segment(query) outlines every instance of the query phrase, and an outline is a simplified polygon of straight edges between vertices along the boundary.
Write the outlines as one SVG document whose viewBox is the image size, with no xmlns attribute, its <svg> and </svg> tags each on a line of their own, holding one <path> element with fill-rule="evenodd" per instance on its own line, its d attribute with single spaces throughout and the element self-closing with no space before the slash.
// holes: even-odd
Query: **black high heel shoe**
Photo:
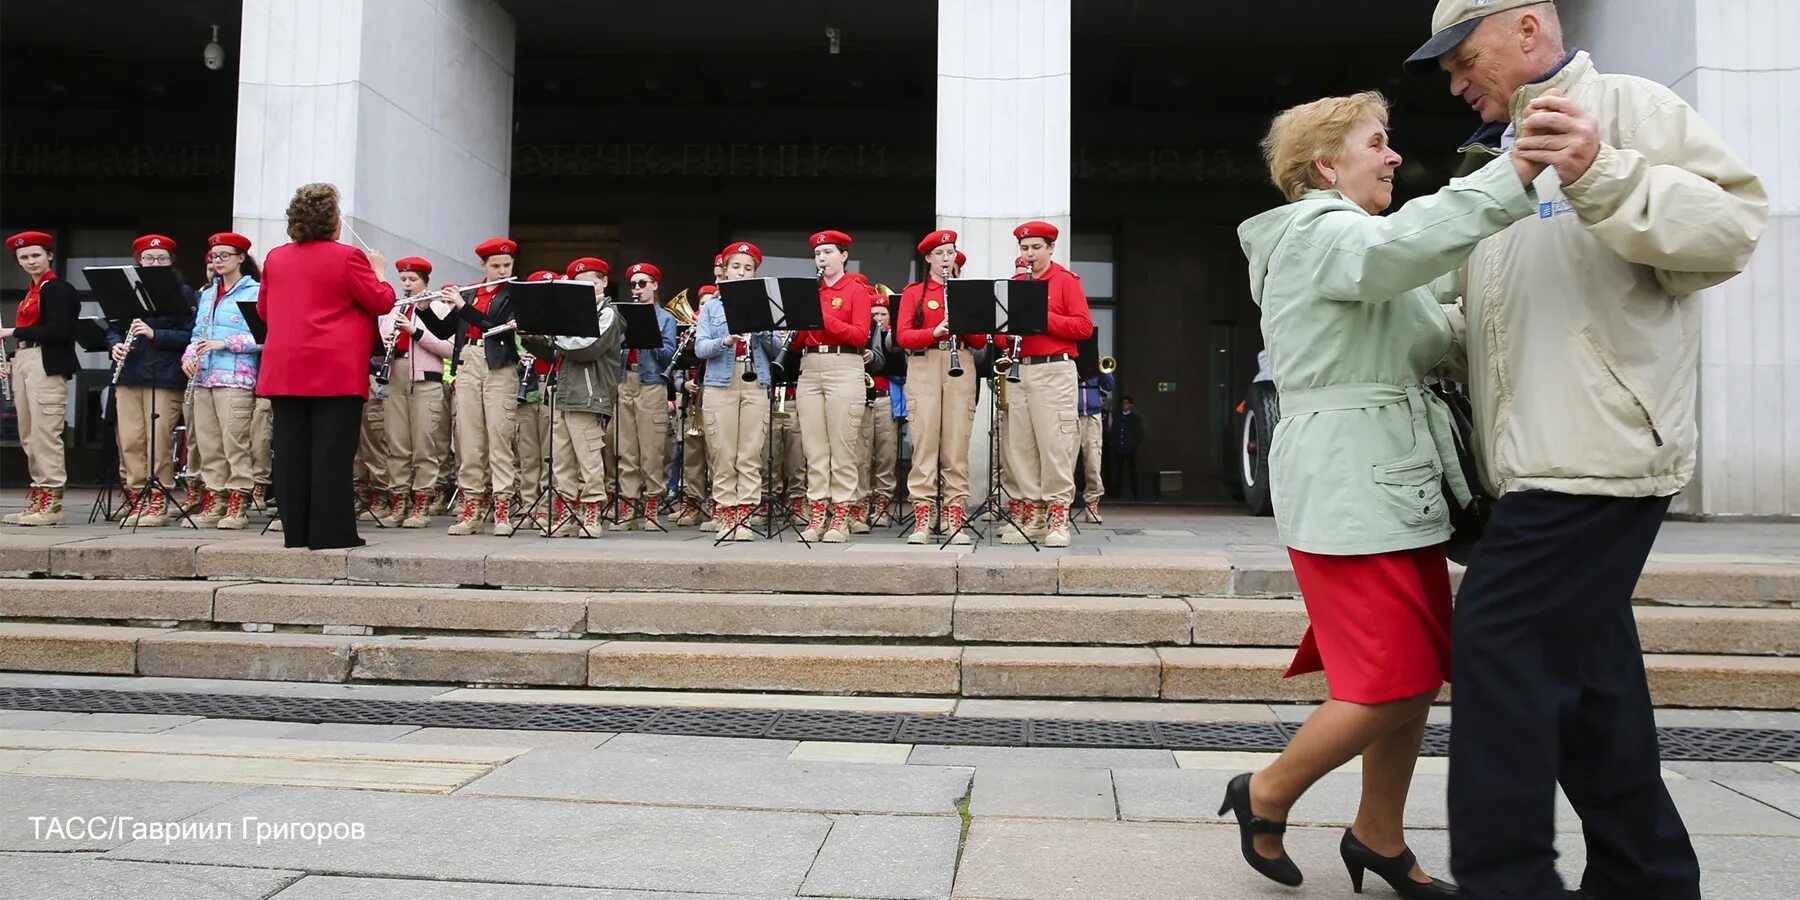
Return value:
<svg viewBox="0 0 1800 900">
<path fill-rule="evenodd" d="M 1394 857 L 1384 857 L 1367 847 L 1347 827 L 1340 844 L 1340 851 L 1350 876 L 1354 891 L 1362 894 L 1364 870 L 1373 872 L 1387 882 L 1397 895 L 1405 900 L 1442 900 L 1456 897 L 1460 894 L 1456 885 L 1435 879 L 1425 884 L 1411 879 L 1411 871 L 1416 864 L 1416 857 L 1409 849 Z"/>
<path fill-rule="evenodd" d="M 1263 856 L 1254 849 L 1254 837 L 1258 835 L 1282 835 L 1286 829 L 1286 822 L 1273 822 L 1256 816 L 1251 812 L 1250 789 L 1250 772 L 1234 777 L 1228 784 L 1219 814 L 1234 813 L 1238 823 L 1242 855 L 1250 866 L 1265 877 L 1287 886 L 1300 886 L 1303 880 L 1302 873 L 1285 852 L 1280 857 L 1272 858 Z"/>
</svg>

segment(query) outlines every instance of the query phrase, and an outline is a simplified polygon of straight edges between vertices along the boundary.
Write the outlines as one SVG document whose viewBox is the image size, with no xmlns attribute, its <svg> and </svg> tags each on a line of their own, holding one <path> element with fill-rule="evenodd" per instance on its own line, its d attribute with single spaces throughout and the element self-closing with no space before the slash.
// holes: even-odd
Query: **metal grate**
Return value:
<svg viewBox="0 0 1800 900">
<path fill-rule="evenodd" d="M 827 711 L 789 711 L 781 714 L 780 719 L 769 728 L 766 737 L 781 739 L 886 743 L 895 741 L 902 721 L 899 715 L 877 715 Z"/>
<path fill-rule="evenodd" d="M 1153 723 L 1122 721 L 1029 720 L 1028 741 L 1031 746 L 1059 747 L 1160 747 L 1162 742 Z"/>
<path fill-rule="evenodd" d="M 663 710 L 637 730 L 645 733 L 756 738 L 764 735 L 780 716 L 779 712 L 755 710 L 731 710 L 684 708 L 672 708 Z"/>
<path fill-rule="evenodd" d="M 945 716 L 909 716 L 903 718 L 897 741 L 904 743 L 945 744 L 1004 746 L 1025 746 L 1028 741 L 1028 720 Z"/>
<path fill-rule="evenodd" d="M 1135 747 L 1227 751 L 1280 751 L 1299 727 L 1297 723 L 1251 722 L 1110 722 L 877 714 L 833 711 L 786 711 L 489 703 L 156 692 L 61 688 L 0 688 L 0 710 L 165 714 L 280 721 L 426 725 L 473 728 L 650 733 L 707 736 L 767 737 L 784 739 L 1000 746 Z M 1663 760 L 1759 762 L 1800 759 L 1800 730 L 1676 727 L 1658 729 Z M 1435 723 L 1426 728 L 1424 755 L 1445 755 L 1449 750 L 1450 726 Z"/>
</svg>

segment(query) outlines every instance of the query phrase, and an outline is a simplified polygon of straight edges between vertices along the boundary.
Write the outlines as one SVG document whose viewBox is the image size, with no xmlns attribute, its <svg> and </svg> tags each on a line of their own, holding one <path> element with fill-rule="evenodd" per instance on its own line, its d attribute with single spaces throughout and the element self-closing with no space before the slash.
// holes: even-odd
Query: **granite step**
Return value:
<svg viewBox="0 0 1800 900">
<path fill-rule="evenodd" d="M 1293 651 L 1266 647 L 1080 647 L 1020 644 L 955 646 L 737 641 L 604 640 L 421 635 L 373 636 L 142 629 L 80 624 L 0 623 L 0 670 L 317 682 L 419 682 L 441 684 L 590 687 L 616 689 L 1072 699 L 1145 699 L 1259 702 L 1315 702 L 1325 694 L 1323 677 L 1282 678 Z M 1800 710 L 1800 657 L 1651 653 L 1644 658 L 1658 706 Z"/>
</svg>

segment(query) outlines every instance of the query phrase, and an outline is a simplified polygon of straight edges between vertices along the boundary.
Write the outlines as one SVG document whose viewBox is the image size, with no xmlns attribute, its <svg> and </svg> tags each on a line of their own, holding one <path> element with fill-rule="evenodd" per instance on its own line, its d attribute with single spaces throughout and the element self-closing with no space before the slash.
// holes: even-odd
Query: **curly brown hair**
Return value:
<svg viewBox="0 0 1800 900">
<path fill-rule="evenodd" d="M 338 189 L 330 183 L 309 183 L 297 189 L 287 208 L 287 234 L 296 243 L 334 239 L 340 214 Z"/>
</svg>

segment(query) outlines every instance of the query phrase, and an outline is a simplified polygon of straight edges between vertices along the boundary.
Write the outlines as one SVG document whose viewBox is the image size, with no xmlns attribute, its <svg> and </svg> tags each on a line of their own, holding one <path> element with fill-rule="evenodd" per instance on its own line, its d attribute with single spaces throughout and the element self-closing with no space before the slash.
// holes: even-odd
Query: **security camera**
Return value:
<svg viewBox="0 0 1800 900">
<path fill-rule="evenodd" d="M 225 64 L 225 50 L 218 41 L 218 35 L 219 27 L 215 24 L 212 28 L 212 40 L 205 47 L 203 51 L 203 62 L 207 69 L 215 71 L 222 69 Z"/>
<path fill-rule="evenodd" d="M 834 26 L 827 26 L 824 31 L 829 43 L 829 53 L 836 56 L 840 51 L 840 34 L 839 29 Z"/>
</svg>

